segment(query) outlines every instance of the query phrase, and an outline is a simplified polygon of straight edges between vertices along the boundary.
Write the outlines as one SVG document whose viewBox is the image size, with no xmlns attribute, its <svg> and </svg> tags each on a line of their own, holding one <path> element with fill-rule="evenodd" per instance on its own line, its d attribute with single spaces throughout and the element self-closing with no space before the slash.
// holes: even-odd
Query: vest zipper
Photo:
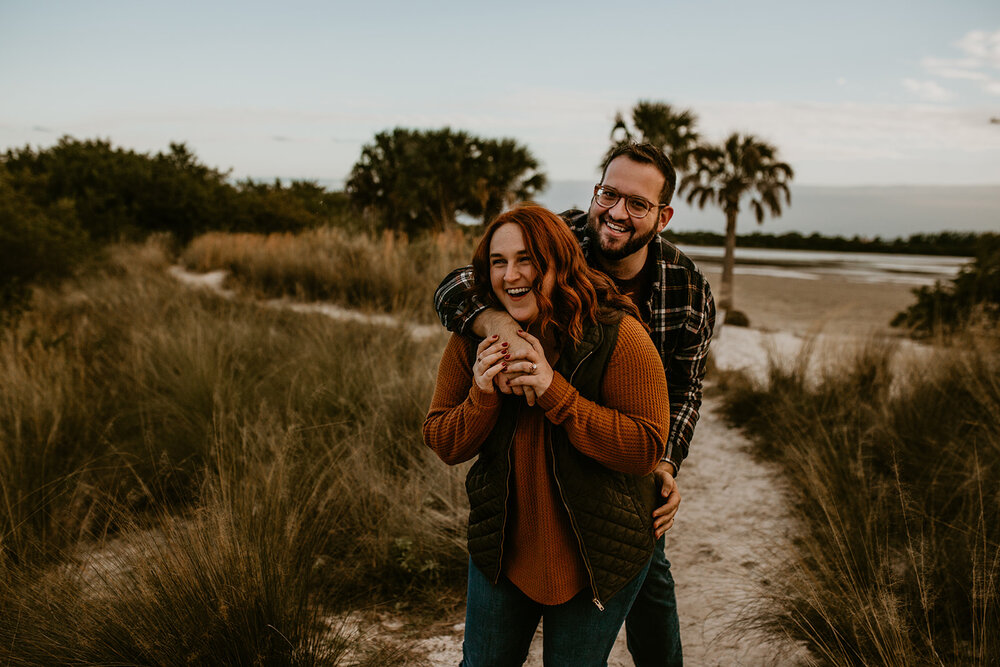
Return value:
<svg viewBox="0 0 1000 667">
<path fill-rule="evenodd" d="M 579 545 L 580 551 L 588 576 L 593 596 L 592 601 L 599 611 L 603 612 L 605 609 L 599 598 L 597 591 L 594 574 L 585 551 L 582 538 L 577 527 L 575 518 L 566 499 L 558 474 L 556 459 L 550 438 L 548 444 L 553 463 L 553 475 L 563 503 L 570 518 L 570 522 Z M 597 345 L 580 360 L 571 374 L 569 379 L 570 385 L 582 364 L 593 354 L 597 347 Z"/>
<path fill-rule="evenodd" d="M 584 563 L 588 576 L 593 596 L 592 602 L 602 613 L 605 609 L 600 600 L 597 591 L 593 572 L 585 551 L 582 538 L 576 526 L 576 521 L 567 501 L 561 484 L 559 480 L 555 454 L 550 439 L 549 441 L 549 452 L 552 457 L 553 475 L 563 503 L 567 511 L 574 534 L 578 542 L 580 553 Z"/>
<path fill-rule="evenodd" d="M 508 514 L 508 508 L 510 484 L 509 484 L 512 473 L 511 452 L 512 445 L 515 437 L 520 410 L 520 405 L 517 405 L 514 420 L 514 427 L 507 445 L 506 452 L 506 456 L 508 469 L 505 478 L 505 490 L 503 516 L 501 528 L 501 536 L 499 550 L 499 556 L 497 574 L 492 584 L 497 585 L 502 572 L 503 549 L 505 537 L 506 521 Z"/>
</svg>

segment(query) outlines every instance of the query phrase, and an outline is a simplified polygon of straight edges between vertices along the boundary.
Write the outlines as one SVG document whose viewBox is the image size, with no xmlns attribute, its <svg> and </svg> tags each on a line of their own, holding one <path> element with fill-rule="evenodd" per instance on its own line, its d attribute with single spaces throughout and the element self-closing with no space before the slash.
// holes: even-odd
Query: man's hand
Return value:
<svg viewBox="0 0 1000 667">
<path fill-rule="evenodd" d="M 496 335 L 500 343 L 507 343 L 508 351 L 512 359 L 519 359 L 524 358 L 533 351 L 533 347 L 517 333 L 522 329 L 521 325 L 504 310 L 488 309 L 481 312 L 472 322 L 472 331 L 480 337 L 487 338 Z M 502 393 L 523 395 L 529 405 L 534 405 L 536 398 L 533 387 L 527 386 L 510 386 L 510 380 L 524 373 L 518 372 L 501 372 L 495 376 L 494 380 L 497 387 Z"/>
<path fill-rule="evenodd" d="M 673 475 L 674 469 L 672 464 L 662 460 L 653 471 L 654 476 L 660 487 L 660 494 L 665 501 L 653 511 L 653 525 L 655 538 L 659 539 L 673 524 L 681 499 L 680 493 Z"/>
</svg>

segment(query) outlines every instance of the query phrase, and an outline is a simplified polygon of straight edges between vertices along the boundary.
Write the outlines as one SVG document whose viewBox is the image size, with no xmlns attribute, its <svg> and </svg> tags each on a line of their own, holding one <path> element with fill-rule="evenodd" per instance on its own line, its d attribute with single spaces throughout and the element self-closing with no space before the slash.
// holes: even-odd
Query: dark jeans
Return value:
<svg viewBox="0 0 1000 667">
<path fill-rule="evenodd" d="M 683 662 L 678 618 L 673 579 L 670 570 L 670 564 L 665 555 L 665 535 L 659 539 L 645 579 L 627 616 L 626 623 L 627 644 L 636 667 L 681 667 Z"/>
<path fill-rule="evenodd" d="M 544 618 L 543 641 L 544 665 L 583 667 L 604 666 L 626 615 L 646 573 L 645 569 L 612 598 L 603 602 L 605 609 L 601 612 L 593 602 L 590 590 L 586 589 L 567 602 L 559 605 L 542 605 L 528 598 L 503 575 L 495 587 L 470 561 L 468 583 L 466 623 L 462 666 L 467 667 L 514 667 L 522 665 L 527 656 L 532 639 L 540 619 Z"/>
</svg>

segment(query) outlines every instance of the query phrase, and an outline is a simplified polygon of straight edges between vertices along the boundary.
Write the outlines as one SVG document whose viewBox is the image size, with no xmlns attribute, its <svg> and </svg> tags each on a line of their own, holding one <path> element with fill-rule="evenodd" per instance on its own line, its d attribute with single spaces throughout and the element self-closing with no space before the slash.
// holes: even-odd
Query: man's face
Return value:
<svg viewBox="0 0 1000 667">
<path fill-rule="evenodd" d="M 593 197 L 588 214 L 587 233 L 603 257 L 608 260 L 620 260 L 641 250 L 666 226 L 673 212 L 671 207 L 653 207 L 643 218 L 637 218 L 627 213 L 625 196 L 639 196 L 655 204 L 659 204 L 659 195 L 666 179 L 654 165 L 635 161 L 625 156 L 618 156 L 608 166 L 601 185 L 611 188 L 622 196 L 617 203 L 609 208 L 601 207 Z"/>
</svg>

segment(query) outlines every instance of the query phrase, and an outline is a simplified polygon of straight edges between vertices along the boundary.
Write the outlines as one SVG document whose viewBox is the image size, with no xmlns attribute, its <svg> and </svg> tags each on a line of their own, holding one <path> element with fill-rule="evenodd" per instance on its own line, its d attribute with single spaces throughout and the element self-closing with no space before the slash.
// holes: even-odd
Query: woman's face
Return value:
<svg viewBox="0 0 1000 667">
<path fill-rule="evenodd" d="M 513 223 L 507 223 L 496 229 L 490 241 L 489 254 L 490 278 L 493 291 L 499 301 L 512 317 L 525 327 L 537 317 L 539 310 L 533 283 L 537 270 L 526 248 L 521 228 Z M 541 290 L 549 298 L 554 284 L 554 273 L 551 267 L 542 280 Z"/>
</svg>

